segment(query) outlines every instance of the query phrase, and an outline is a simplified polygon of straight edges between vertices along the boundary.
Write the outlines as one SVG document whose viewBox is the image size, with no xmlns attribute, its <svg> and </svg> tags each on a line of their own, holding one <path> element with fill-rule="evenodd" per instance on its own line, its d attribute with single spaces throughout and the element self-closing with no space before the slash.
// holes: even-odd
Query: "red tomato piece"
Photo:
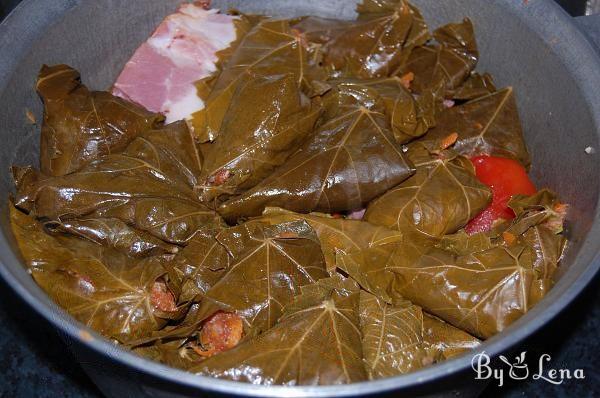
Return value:
<svg viewBox="0 0 600 398">
<path fill-rule="evenodd" d="M 467 225 L 465 229 L 468 234 L 489 231 L 496 220 L 501 219 L 509 220 L 515 217 L 514 212 L 508 207 L 508 203 L 512 196 L 520 194 L 525 195 L 532 195 L 537 192 L 536 188 L 529 178 L 525 169 L 521 164 L 514 160 L 505 158 L 484 155 L 472 158 L 471 160 L 475 168 L 476 175 L 481 182 L 487 185 L 491 188 L 493 196 L 492 203 L 472 220 Z"/>
</svg>

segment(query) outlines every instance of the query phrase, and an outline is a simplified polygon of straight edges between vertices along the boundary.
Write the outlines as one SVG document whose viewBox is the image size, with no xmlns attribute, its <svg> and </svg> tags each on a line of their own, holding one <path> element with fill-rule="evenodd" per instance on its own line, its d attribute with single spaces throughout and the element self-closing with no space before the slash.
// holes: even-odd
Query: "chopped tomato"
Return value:
<svg viewBox="0 0 600 398">
<path fill-rule="evenodd" d="M 525 169 L 521 164 L 514 160 L 505 158 L 484 155 L 472 158 L 471 160 L 475 168 L 476 174 L 479 180 L 491 188 L 493 196 L 492 203 L 472 220 L 467 225 L 465 229 L 468 234 L 489 231 L 497 220 L 502 219 L 509 220 L 515 217 L 514 212 L 508 207 L 508 203 L 512 196 L 520 194 L 525 195 L 531 195 L 535 194 L 537 190 L 529 178 Z"/>
<path fill-rule="evenodd" d="M 233 313 L 223 312 L 217 312 L 204 323 L 200 336 L 200 341 L 203 348 L 193 347 L 196 352 L 203 356 L 211 356 L 234 347 L 239 343 L 243 335 L 243 326 L 242 319 L 237 315 Z"/>
</svg>

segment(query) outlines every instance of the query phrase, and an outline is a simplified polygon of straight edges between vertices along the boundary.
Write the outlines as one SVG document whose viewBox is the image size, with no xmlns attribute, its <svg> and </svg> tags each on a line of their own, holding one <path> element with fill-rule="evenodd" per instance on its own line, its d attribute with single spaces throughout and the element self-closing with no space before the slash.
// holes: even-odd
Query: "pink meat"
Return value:
<svg viewBox="0 0 600 398">
<path fill-rule="evenodd" d="M 197 94 L 195 82 L 209 76 L 216 71 L 217 52 L 227 48 L 236 38 L 236 30 L 234 22 L 237 17 L 218 13 L 218 10 L 206 10 L 201 3 L 181 5 L 177 12 L 165 18 L 149 39 L 138 48 L 119 76 L 113 88 L 113 94 L 141 105 L 151 111 L 164 113 L 167 123 L 188 118 L 195 112 L 203 108 L 204 104 Z"/>
</svg>

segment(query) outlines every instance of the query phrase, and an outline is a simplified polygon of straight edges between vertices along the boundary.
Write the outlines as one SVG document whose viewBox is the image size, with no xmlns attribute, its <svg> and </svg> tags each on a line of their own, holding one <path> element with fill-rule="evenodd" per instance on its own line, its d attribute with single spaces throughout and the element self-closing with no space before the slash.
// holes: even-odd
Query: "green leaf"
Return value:
<svg viewBox="0 0 600 398">
<path fill-rule="evenodd" d="M 287 160 L 290 155 L 298 149 L 312 132 L 316 122 L 321 113 L 320 101 L 311 102 L 300 93 L 296 78 L 292 73 L 283 75 L 257 76 L 248 76 L 240 82 L 228 108 L 218 138 L 205 153 L 203 168 L 200 177 L 202 201 L 208 202 L 241 193 L 257 184 Z"/>
<path fill-rule="evenodd" d="M 398 77 L 367 80 L 353 80 L 352 83 L 373 89 L 380 95 L 385 107 L 385 112 L 390 120 L 395 139 L 398 143 L 403 144 L 423 135 L 431 128 L 435 126 L 436 104 L 436 99 L 433 93 L 429 92 L 415 98 Z"/>
<path fill-rule="evenodd" d="M 314 213 L 310 214 L 300 214 L 277 208 L 267 208 L 259 220 L 275 224 L 285 222 L 305 220 L 313 228 L 319 239 L 328 271 L 333 272 L 336 266 L 336 254 L 347 254 L 371 247 L 402 240 L 402 235 L 396 231 L 362 221 L 342 218 L 334 218 L 325 214 Z"/>
<path fill-rule="evenodd" d="M 105 92 L 90 91 L 81 83 L 79 73 L 66 65 L 44 66 L 40 70 L 36 86 L 37 91 L 44 103 L 44 117 L 42 126 L 40 146 L 40 165 L 43 173 L 54 176 L 64 175 L 78 170 L 87 163 L 101 156 L 122 150 L 134 138 L 146 130 L 158 127 L 164 119 L 162 116 L 147 111 L 141 107 Z"/>
<path fill-rule="evenodd" d="M 205 360 L 190 370 L 199 374 L 265 385 L 281 384 L 290 386 L 295 385 L 319 385 L 353 383 L 367 379 L 362 360 L 361 335 L 358 315 L 359 295 L 357 290 L 345 288 L 345 282 L 338 279 L 316 286 L 309 286 L 307 293 L 301 295 L 274 327 L 259 335 L 243 342 L 234 348 Z"/>
<path fill-rule="evenodd" d="M 421 308 L 405 301 L 391 305 L 364 291 L 360 292 L 360 314 L 363 352 L 366 369 L 371 379 L 383 378 L 411 372 L 434 363 L 439 355 L 437 348 L 433 348 L 424 341 L 423 314 Z"/>
<path fill-rule="evenodd" d="M 204 359 L 203 357 L 197 354 L 189 347 L 185 345 L 186 339 L 179 339 L 164 343 L 159 343 L 151 345 L 136 347 L 132 349 L 134 353 L 151 360 L 159 362 L 169 366 L 184 370 L 188 370 L 196 365 Z"/>
<path fill-rule="evenodd" d="M 197 233 L 189 240 L 187 244 L 175 257 L 168 267 L 175 275 L 173 279 L 177 280 L 180 286 L 181 293 L 179 297 L 179 302 L 183 303 L 191 301 L 195 302 L 200 301 L 206 292 L 220 280 L 224 273 L 230 269 L 231 263 L 231 258 L 225 247 L 217 241 L 216 236 L 220 231 L 219 229 L 205 233 Z"/>
<path fill-rule="evenodd" d="M 374 90 L 350 83 L 341 83 L 324 98 L 326 106 L 326 120 L 308 142 L 281 167 L 259 184 L 239 197 L 224 203 L 217 211 L 228 221 L 234 221 L 242 217 L 259 216 L 266 207 L 280 207 L 303 213 L 315 211 L 330 213 L 360 209 L 370 201 L 407 178 L 413 173 L 412 165 L 404 157 L 390 130 L 382 101 Z"/>
<path fill-rule="evenodd" d="M 467 158 L 454 156 L 451 152 L 445 152 L 438 155 L 429 151 L 422 145 L 417 143 L 412 145 L 408 157 L 415 163 L 417 170 L 416 174 L 369 204 L 364 219 L 371 223 L 395 229 L 406 235 L 416 233 L 427 238 L 439 238 L 444 235 L 456 232 L 487 206 L 491 199 L 491 191 L 476 178 L 472 164 Z"/>
<path fill-rule="evenodd" d="M 478 73 L 472 73 L 463 84 L 454 91 L 453 95 L 453 99 L 458 100 L 471 100 L 488 95 L 497 91 L 497 90 L 493 82 L 493 78 L 490 74 L 486 73 L 482 75 Z"/>
<path fill-rule="evenodd" d="M 354 21 L 344 21 L 310 17 L 305 18 L 293 27 L 303 33 L 307 40 L 319 46 L 323 65 L 330 70 L 330 74 L 336 77 L 342 76 L 363 78 L 384 77 L 390 75 L 410 53 L 415 46 L 424 44 L 431 36 L 419 11 L 404 0 L 391 0 L 379 1 L 367 0 L 357 6 L 358 19 Z"/>
<path fill-rule="evenodd" d="M 230 267 L 216 283 L 204 294 L 197 320 L 201 321 L 218 311 L 234 312 L 243 318 L 248 334 L 257 334 L 270 328 L 282 314 L 283 307 L 292 301 L 294 297 L 299 294 L 301 286 L 313 283 L 320 279 L 328 276 L 324 265 L 323 256 L 317 238 L 309 225 L 304 222 L 285 223 L 272 226 L 258 221 L 250 221 L 242 225 L 224 230 L 217 235 L 217 239 L 227 250 L 232 258 Z"/>
<path fill-rule="evenodd" d="M 509 247 L 499 245 L 483 251 L 460 256 L 448 251 L 423 248 L 419 250 L 403 244 L 393 244 L 386 248 L 382 247 L 367 249 L 359 254 L 344 256 L 340 267 L 359 282 L 362 287 L 388 302 L 398 297 L 406 298 L 449 323 L 478 337 L 487 338 L 501 331 L 529 310 L 532 305 L 530 298 L 532 291 L 532 285 L 536 279 L 532 266 L 531 257 L 526 248 L 519 246 Z"/>
<path fill-rule="evenodd" d="M 131 142 L 122 153 L 104 156 L 91 162 L 78 171 L 65 176 L 49 177 L 42 175 L 30 168 L 14 170 L 17 186 L 16 205 L 37 217 L 57 222 L 62 222 L 76 218 L 116 218 L 140 230 L 171 243 L 184 244 L 199 230 L 212 230 L 221 219 L 197 200 L 194 188 L 197 184 L 196 179 L 200 171 L 200 157 L 193 139 L 184 122 L 167 125 L 163 129 L 146 131 Z"/>
<path fill-rule="evenodd" d="M 466 103 L 446 110 L 439 114 L 436 127 L 430 130 L 423 140 L 439 140 L 453 133 L 457 133 L 459 137 L 454 147 L 457 152 L 468 157 L 484 154 L 510 158 L 520 161 L 524 166 L 529 167 L 530 159 L 522 133 L 522 128 L 518 112 L 513 89 L 509 87 L 493 93 L 477 98 Z"/>
<path fill-rule="evenodd" d="M 416 92 L 422 93 L 428 90 L 434 90 L 451 91 L 459 87 L 468 77 L 476 65 L 479 56 L 472 22 L 466 18 L 462 23 L 446 25 L 436 30 L 433 35 L 438 45 L 427 45 L 418 47 L 413 50 L 405 63 L 394 74 L 399 76 L 409 73 L 414 73 L 414 80 L 411 86 Z"/>
<path fill-rule="evenodd" d="M 181 308 L 169 314 L 162 312 L 152 298 L 152 290 L 155 283 L 167 275 L 163 264 L 171 259 L 172 255 L 157 256 L 135 261 L 120 253 L 92 242 L 65 235 L 52 236 L 46 233 L 40 223 L 11 206 L 10 213 L 12 230 L 26 264 L 34 279 L 54 301 L 79 321 L 108 337 L 124 342 L 145 336 L 163 327 L 166 323 L 166 317 L 175 318 L 179 316 Z"/>
<path fill-rule="evenodd" d="M 137 230 L 118 219 L 114 218 L 87 218 L 85 219 L 73 219 L 62 222 L 48 222 L 44 225 L 47 230 L 66 233 L 86 239 L 101 245 L 111 247 L 133 257 L 141 257 L 152 255 L 167 253 L 175 254 L 179 251 L 179 247 L 167 243 L 153 236 L 146 232 Z"/>
<path fill-rule="evenodd" d="M 436 317 L 423 311 L 423 341 L 431 347 L 439 351 L 443 359 L 449 359 L 475 349 L 481 344 L 481 341 L 462 330 L 451 325 Z"/>
<path fill-rule="evenodd" d="M 206 100 L 205 108 L 193 115 L 192 125 L 195 134 L 201 142 L 213 141 L 219 136 L 230 105 L 239 87 L 247 77 L 264 77 L 276 75 L 293 75 L 296 83 L 310 93 L 311 81 L 308 77 L 314 72 L 308 69 L 306 48 L 302 45 L 301 38 L 292 31 L 287 20 L 275 19 L 267 19 L 261 21 L 247 34 L 231 56 L 214 83 L 213 89 Z"/>
</svg>

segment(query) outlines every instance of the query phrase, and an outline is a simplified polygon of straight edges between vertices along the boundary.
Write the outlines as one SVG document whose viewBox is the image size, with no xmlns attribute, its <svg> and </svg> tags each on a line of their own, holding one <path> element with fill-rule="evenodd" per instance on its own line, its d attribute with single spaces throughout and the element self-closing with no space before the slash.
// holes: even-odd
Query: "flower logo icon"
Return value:
<svg viewBox="0 0 600 398">
<path fill-rule="evenodd" d="M 515 362 L 511 363 L 505 356 L 501 355 L 499 357 L 502 361 L 510 367 L 509 374 L 510 377 L 515 380 L 522 380 L 527 379 L 529 375 L 529 371 L 528 366 L 525 362 L 525 358 L 526 352 L 524 351 L 519 355 L 515 357 Z"/>
</svg>

